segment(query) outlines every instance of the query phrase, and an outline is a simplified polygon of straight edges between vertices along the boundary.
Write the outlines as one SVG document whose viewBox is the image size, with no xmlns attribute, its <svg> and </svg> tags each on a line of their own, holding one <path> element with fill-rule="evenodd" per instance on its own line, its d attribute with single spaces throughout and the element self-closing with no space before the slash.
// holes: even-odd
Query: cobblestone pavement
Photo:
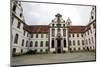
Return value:
<svg viewBox="0 0 100 67">
<path fill-rule="evenodd" d="M 41 54 L 29 55 L 25 55 L 14 57 L 12 57 L 11 62 L 12 65 L 20 65 L 33 64 L 38 64 L 51 63 L 56 63 L 65 62 L 69 62 L 82 61 L 91 61 L 96 60 L 95 57 L 95 52 L 73 52 L 75 53 L 71 53 L 57 54 Z"/>
</svg>

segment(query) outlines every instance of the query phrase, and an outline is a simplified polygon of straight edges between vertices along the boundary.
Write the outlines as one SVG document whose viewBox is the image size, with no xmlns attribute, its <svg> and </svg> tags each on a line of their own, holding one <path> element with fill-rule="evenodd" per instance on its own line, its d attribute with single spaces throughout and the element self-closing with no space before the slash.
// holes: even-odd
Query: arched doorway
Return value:
<svg viewBox="0 0 100 67">
<path fill-rule="evenodd" d="M 57 53 L 61 53 L 61 40 L 59 38 L 57 41 Z"/>
</svg>

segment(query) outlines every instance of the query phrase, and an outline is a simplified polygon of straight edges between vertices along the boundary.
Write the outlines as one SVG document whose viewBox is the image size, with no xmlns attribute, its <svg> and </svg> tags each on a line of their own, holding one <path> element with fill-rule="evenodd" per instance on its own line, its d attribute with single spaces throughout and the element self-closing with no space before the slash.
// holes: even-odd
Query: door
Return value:
<svg viewBox="0 0 100 67">
<path fill-rule="evenodd" d="M 57 40 L 57 53 L 61 53 L 61 40 Z"/>
</svg>

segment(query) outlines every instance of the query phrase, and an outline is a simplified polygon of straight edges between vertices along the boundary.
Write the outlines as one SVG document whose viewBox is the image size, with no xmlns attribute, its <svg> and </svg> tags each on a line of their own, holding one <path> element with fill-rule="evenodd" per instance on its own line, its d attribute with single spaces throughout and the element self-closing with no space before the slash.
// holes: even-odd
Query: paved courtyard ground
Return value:
<svg viewBox="0 0 100 67">
<path fill-rule="evenodd" d="M 12 57 L 11 62 L 12 65 L 21 65 L 34 64 L 38 64 L 51 63 L 56 63 L 65 62 L 69 62 L 82 61 L 91 61 L 96 60 L 95 57 L 95 52 L 76 52 L 72 53 L 66 53 L 62 54 L 64 53 L 60 54 L 40 54 L 30 55 L 26 55 L 14 57 Z"/>
</svg>

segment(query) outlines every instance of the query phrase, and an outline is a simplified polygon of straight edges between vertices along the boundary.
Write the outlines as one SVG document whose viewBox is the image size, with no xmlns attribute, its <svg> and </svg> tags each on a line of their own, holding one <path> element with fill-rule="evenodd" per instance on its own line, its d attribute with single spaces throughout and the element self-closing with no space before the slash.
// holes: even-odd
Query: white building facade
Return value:
<svg viewBox="0 0 100 67">
<path fill-rule="evenodd" d="M 69 17 L 66 21 L 62 18 L 62 15 L 58 13 L 55 17 L 51 22 L 49 25 L 27 25 L 25 22 L 23 14 L 23 10 L 21 6 L 21 3 L 16 1 L 12 1 L 11 12 L 11 16 L 12 14 L 11 19 L 12 19 L 11 22 L 12 22 L 11 25 L 11 39 L 12 37 L 11 44 L 12 42 L 11 48 L 12 54 L 22 54 L 26 53 L 30 50 L 34 51 L 35 49 L 36 53 L 63 53 L 75 51 L 94 51 L 96 46 L 96 15 L 95 17 L 96 13 L 96 9 L 95 6 L 92 7 L 90 19 L 89 24 L 85 26 L 76 26 L 72 25 L 73 21 L 72 23 Z"/>
</svg>

